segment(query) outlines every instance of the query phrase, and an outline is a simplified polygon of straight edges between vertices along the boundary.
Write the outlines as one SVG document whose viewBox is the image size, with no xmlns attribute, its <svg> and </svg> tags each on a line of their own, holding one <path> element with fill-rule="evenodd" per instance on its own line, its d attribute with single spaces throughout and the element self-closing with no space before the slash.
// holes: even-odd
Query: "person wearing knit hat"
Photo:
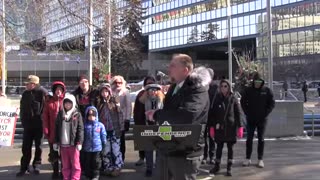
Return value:
<svg viewBox="0 0 320 180">
<path fill-rule="evenodd" d="M 77 89 L 73 92 L 71 93 L 75 96 L 76 100 L 76 104 L 78 107 L 81 113 L 82 117 L 85 117 L 85 111 L 87 107 L 96 105 L 96 100 L 99 93 L 99 91 L 93 88 L 89 83 L 89 79 L 87 75 L 83 74 L 79 76 L 78 81 L 79 85 Z M 84 170 L 85 168 L 85 162 L 84 153 L 82 152 L 80 152 L 80 158 L 81 166 Z"/>
<path fill-rule="evenodd" d="M 162 89 L 160 85 L 156 84 L 150 84 L 145 86 L 145 90 L 144 94 L 140 97 L 139 101 L 144 105 L 145 112 L 149 111 L 150 110 L 155 110 L 162 109 L 163 105 L 163 101 L 165 96 L 161 90 Z M 153 164 L 153 151 L 145 151 L 146 165 L 146 170 L 145 175 L 146 177 L 150 177 L 152 176 Z M 146 121 L 146 125 L 154 125 L 154 122 L 149 120 L 147 116 Z"/>
<path fill-rule="evenodd" d="M 144 105 L 139 101 L 140 97 L 144 94 L 145 90 L 146 89 L 142 89 L 137 95 L 135 101 L 133 110 L 133 114 L 134 124 L 137 125 L 146 125 L 145 123 L 146 121 Z M 153 84 L 157 81 L 156 80 L 153 76 L 146 76 L 143 81 L 143 87 L 147 86 L 149 84 Z M 139 151 L 139 159 L 135 164 L 136 166 L 140 166 L 144 164 L 145 155 L 144 151 Z"/>
<path fill-rule="evenodd" d="M 101 92 L 103 88 L 106 88 L 111 96 L 112 94 L 111 85 L 108 83 L 102 83 L 99 87 L 99 92 Z"/>
<path fill-rule="evenodd" d="M 156 84 L 148 84 L 150 85 L 146 85 L 144 89 L 147 91 L 150 89 L 159 90 L 161 90 L 162 89 L 160 85 Z"/>
<path fill-rule="evenodd" d="M 108 175 L 114 176 L 119 176 L 121 168 L 122 168 L 124 163 L 122 157 L 122 153 L 120 150 L 121 142 L 121 136 L 124 129 L 124 121 L 123 114 L 121 110 L 119 102 L 119 98 L 114 97 L 111 89 L 109 83 L 102 83 L 99 88 L 99 94 L 97 102 L 97 106 L 100 122 L 103 123 L 108 133 L 107 136 L 107 146 L 104 150 L 103 154 L 106 155 L 102 159 L 102 164 L 103 174 Z"/>
<path fill-rule="evenodd" d="M 47 139 L 48 139 L 50 151 L 48 157 L 49 155 L 49 161 L 53 167 L 53 171 L 52 178 L 58 178 L 60 174 L 59 169 L 59 156 L 58 152 L 54 151 L 53 146 L 55 139 L 55 122 L 58 115 L 59 110 L 61 110 L 63 105 L 63 101 L 65 94 L 66 88 L 64 83 L 60 81 L 56 81 L 52 83 L 52 90 L 53 96 L 49 97 L 45 104 L 44 108 L 43 117 L 43 131 L 46 138 Z"/>
<path fill-rule="evenodd" d="M 85 74 L 83 74 L 79 76 L 78 81 L 79 82 L 83 80 L 85 80 L 89 81 L 89 77 Z"/>
</svg>

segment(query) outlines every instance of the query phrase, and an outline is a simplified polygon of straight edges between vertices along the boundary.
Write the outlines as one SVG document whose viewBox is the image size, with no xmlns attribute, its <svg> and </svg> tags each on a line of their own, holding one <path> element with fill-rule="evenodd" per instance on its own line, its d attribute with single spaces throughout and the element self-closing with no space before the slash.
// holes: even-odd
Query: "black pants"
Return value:
<svg viewBox="0 0 320 180">
<path fill-rule="evenodd" d="M 48 157 L 49 155 L 49 160 L 51 164 L 53 169 L 53 173 L 55 174 L 59 174 L 59 159 L 60 161 L 59 155 L 57 151 L 54 151 L 53 146 L 54 145 L 50 143 L 49 146 L 50 150 L 49 153 Z"/>
<path fill-rule="evenodd" d="M 224 143 L 228 144 L 227 145 L 228 151 L 228 160 L 232 160 L 233 158 L 233 147 L 235 143 L 235 142 L 217 142 L 216 158 L 217 163 L 218 162 L 221 162 L 222 153 L 224 145 Z"/>
<path fill-rule="evenodd" d="M 80 152 L 80 161 L 81 171 L 82 169 L 81 174 L 85 173 L 86 165 L 86 154 L 82 149 Z"/>
<path fill-rule="evenodd" d="M 120 150 L 122 154 L 122 157 L 124 163 L 125 157 L 126 148 L 125 139 L 125 131 L 123 131 L 121 132 L 120 143 Z"/>
<path fill-rule="evenodd" d="M 304 96 L 304 102 L 307 102 L 307 92 L 303 92 Z"/>
<path fill-rule="evenodd" d="M 24 129 L 23 136 L 22 152 L 21 163 L 20 161 L 21 165 L 20 170 L 23 171 L 27 171 L 31 160 L 32 154 L 32 150 L 33 140 L 35 143 L 35 154 L 34 159 L 32 164 L 33 166 L 33 168 L 39 167 L 41 163 L 42 159 L 41 160 L 42 151 L 41 147 L 42 143 L 43 132 L 42 128 L 33 128 L 31 129 Z"/>
<path fill-rule="evenodd" d="M 84 152 L 85 158 L 85 167 L 86 165 L 85 172 L 85 176 L 92 179 L 93 178 L 98 178 L 100 174 L 101 162 L 101 152 Z"/>
<path fill-rule="evenodd" d="M 251 159 L 252 150 L 254 134 L 256 128 L 257 129 L 258 137 L 258 150 L 257 148 L 258 155 L 258 159 L 261 160 L 263 159 L 264 149 L 265 142 L 264 141 L 264 137 L 266 125 L 265 120 L 263 120 L 263 123 L 254 124 L 248 122 L 247 127 L 247 133 L 246 150 L 246 157 L 247 159 Z"/>
<path fill-rule="evenodd" d="M 145 158 L 145 151 L 139 151 L 139 158 L 144 160 Z"/>
<path fill-rule="evenodd" d="M 157 166 L 156 167 L 156 174 L 154 179 L 160 180 L 164 180 L 165 179 L 164 175 L 168 177 L 168 179 L 181 180 L 196 180 L 196 175 L 197 177 L 199 167 L 200 167 L 202 157 L 196 157 L 191 159 L 187 159 L 187 157 L 183 156 L 167 156 L 159 152 L 157 158 L 156 162 Z M 165 164 L 167 167 L 167 173 L 165 170 Z"/>
<path fill-rule="evenodd" d="M 205 130 L 204 138 L 205 142 L 204 151 L 204 157 L 205 161 L 208 157 L 211 159 L 213 159 L 214 155 L 215 148 L 215 144 L 214 140 L 210 137 L 209 132 L 209 128 L 208 126 Z"/>
</svg>

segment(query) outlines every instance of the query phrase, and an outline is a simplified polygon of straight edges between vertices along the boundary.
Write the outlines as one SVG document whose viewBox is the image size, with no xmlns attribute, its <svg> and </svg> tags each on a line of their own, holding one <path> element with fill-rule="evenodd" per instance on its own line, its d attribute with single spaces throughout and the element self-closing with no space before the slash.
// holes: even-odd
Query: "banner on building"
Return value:
<svg viewBox="0 0 320 180">
<path fill-rule="evenodd" d="M 0 146 L 12 146 L 14 142 L 14 138 L 16 126 L 17 116 L 17 108 L 13 107 L 1 107 L 0 114 Z"/>
</svg>

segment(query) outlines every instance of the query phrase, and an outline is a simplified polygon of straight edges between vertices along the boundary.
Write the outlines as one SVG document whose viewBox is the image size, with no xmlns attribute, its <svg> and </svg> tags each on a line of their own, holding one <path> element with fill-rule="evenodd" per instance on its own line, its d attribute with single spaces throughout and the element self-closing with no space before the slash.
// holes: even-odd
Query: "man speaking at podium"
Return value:
<svg viewBox="0 0 320 180">
<path fill-rule="evenodd" d="M 157 162 L 157 178 L 163 180 L 164 172 L 163 174 L 164 164 L 164 156 L 167 156 L 167 160 L 169 179 L 180 180 L 196 180 L 197 171 L 200 165 L 203 153 L 205 125 L 207 121 L 208 110 L 209 106 L 208 86 L 211 81 L 210 75 L 206 68 L 202 67 L 193 69 L 193 63 L 191 57 L 185 54 L 178 54 L 173 56 L 168 68 L 170 80 L 172 84 L 169 89 L 165 97 L 163 109 L 154 111 L 154 110 L 145 112 L 147 116 L 157 122 L 161 125 L 165 121 L 172 125 L 177 124 L 201 124 L 202 126 L 201 134 L 196 148 L 191 151 L 190 150 L 169 152 L 168 156 L 160 153 Z"/>
</svg>

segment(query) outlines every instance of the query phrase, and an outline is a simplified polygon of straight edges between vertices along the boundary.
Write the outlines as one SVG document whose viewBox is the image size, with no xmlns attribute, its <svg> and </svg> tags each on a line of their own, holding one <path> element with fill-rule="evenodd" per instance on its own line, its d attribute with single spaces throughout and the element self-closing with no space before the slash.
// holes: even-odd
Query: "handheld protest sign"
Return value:
<svg viewBox="0 0 320 180">
<path fill-rule="evenodd" d="M 14 138 L 16 126 L 17 118 L 17 108 L 11 107 L 1 107 L 0 114 L 0 146 L 12 146 L 14 142 Z"/>
</svg>

